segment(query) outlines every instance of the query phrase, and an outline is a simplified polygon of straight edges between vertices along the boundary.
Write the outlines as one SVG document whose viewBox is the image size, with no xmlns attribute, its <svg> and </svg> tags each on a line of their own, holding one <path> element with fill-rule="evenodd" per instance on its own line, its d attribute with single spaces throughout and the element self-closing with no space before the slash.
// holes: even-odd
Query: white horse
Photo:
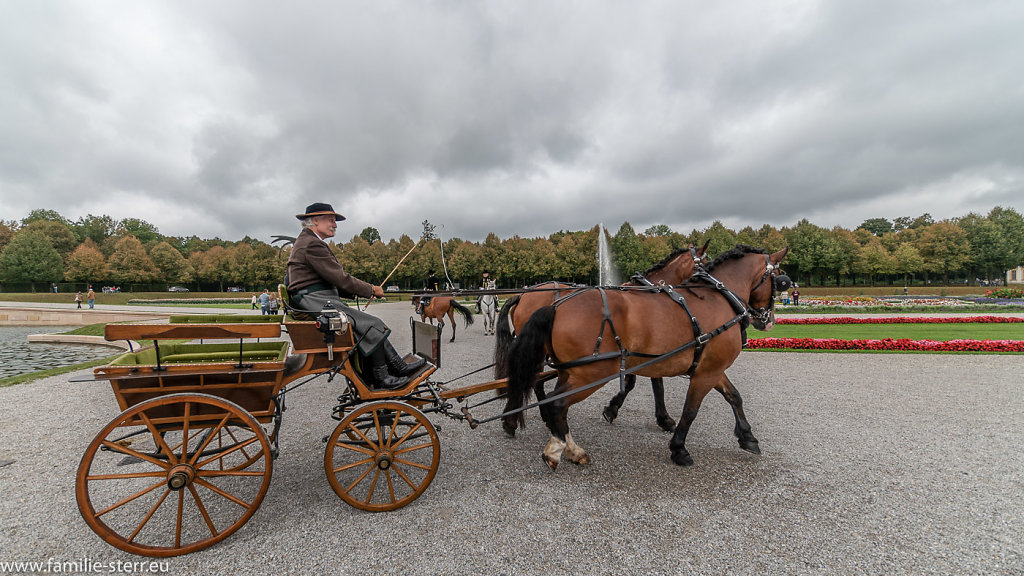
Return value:
<svg viewBox="0 0 1024 576">
<path fill-rule="evenodd" d="M 498 309 L 499 309 L 497 296 L 493 294 L 487 294 L 480 297 L 480 306 L 481 312 L 484 318 L 484 331 L 485 335 L 495 335 L 495 327 Z M 496 288 L 496 280 L 488 280 L 484 288 L 488 290 L 492 290 Z"/>
</svg>

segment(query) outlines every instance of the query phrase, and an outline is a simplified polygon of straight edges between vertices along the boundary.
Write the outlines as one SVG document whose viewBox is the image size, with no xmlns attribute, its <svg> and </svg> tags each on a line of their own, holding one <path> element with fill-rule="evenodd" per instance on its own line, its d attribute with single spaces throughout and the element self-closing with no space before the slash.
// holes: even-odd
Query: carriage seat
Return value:
<svg viewBox="0 0 1024 576">
<path fill-rule="evenodd" d="M 285 315 L 285 320 L 300 321 L 315 321 L 315 318 L 310 313 L 296 308 L 292 300 L 285 284 L 278 284 L 278 293 Z"/>
</svg>

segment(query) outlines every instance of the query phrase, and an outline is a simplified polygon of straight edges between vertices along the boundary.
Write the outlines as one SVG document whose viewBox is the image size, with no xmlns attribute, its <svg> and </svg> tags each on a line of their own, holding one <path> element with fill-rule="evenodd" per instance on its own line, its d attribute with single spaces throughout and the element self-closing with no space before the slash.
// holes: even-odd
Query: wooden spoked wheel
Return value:
<svg viewBox="0 0 1024 576">
<path fill-rule="evenodd" d="M 118 415 L 96 436 L 83 455 L 77 475 L 76 494 L 80 511 L 87 524 L 110 545 L 134 554 L 156 557 L 174 556 L 200 550 L 220 541 L 239 529 L 254 514 L 268 490 L 273 465 L 269 441 L 259 422 L 235 403 L 207 394 L 171 394 L 144 401 Z"/>
<path fill-rule="evenodd" d="M 435 476 L 440 460 L 440 444 L 435 428 L 422 412 L 408 404 L 392 401 L 378 401 L 361 406 L 350 413 L 341 421 L 329 438 L 325 454 L 325 470 L 332 488 L 347 503 L 362 510 L 378 512 L 398 509 L 410 503 L 423 493 Z"/>
</svg>

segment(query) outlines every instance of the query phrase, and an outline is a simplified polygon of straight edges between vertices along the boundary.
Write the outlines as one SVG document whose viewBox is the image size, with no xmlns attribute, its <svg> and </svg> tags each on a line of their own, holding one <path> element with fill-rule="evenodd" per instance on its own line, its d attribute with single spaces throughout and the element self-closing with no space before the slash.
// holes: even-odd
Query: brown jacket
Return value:
<svg viewBox="0 0 1024 576">
<path fill-rule="evenodd" d="M 287 265 L 289 283 L 288 290 L 292 292 L 317 283 L 324 283 L 336 286 L 342 296 L 357 296 L 368 298 L 372 297 L 372 285 L 356 278 L 345 271 L 326 243 L 318 238 L 310 229 L 304 228 L 294 243 Z"/>
</svg>

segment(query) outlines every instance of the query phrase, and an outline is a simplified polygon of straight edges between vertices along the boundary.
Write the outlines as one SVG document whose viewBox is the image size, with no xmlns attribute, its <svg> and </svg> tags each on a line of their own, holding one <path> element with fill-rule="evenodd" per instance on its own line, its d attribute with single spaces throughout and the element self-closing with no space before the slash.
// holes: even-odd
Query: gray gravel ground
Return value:
<svg viewBox="0 0 1024 576">
<path fill-rule="evenodd" d="M 650 394 L 642 381 L 612 426 L 600 419 L 601 408 L 616 390 L 610 385 L 571 411 L 572 433 L 595 461 L 585 468 L 566 463 L 552 474 L 538 456 L 549 434 L 534 412 L 524 434 L 508 440 L 497 422 L 475 429 L 439 416 L 442 457 L 439 473 L 424 495 L 404 509 L 378 515 L 351 509 L 335 496 L 323 475 L 323 438 L 337 424 L 328 417 L 339 388 L 322 377 L 290 394 L 269 493 L 253 518 L 224 542 L 191 555 L 164 560 L 170 574 L 271 574 L 275 573 L 380 574 L 882 574 L 1024 574 L 1023 355 L 886 355 L 747 352 L 730 369 L 764 453 L 760 457 L 741 451 L 732 436 L 732 413 L 720 396 L 709 396 L 688 437 L 695 467 L 680 468 L 669 460 L 668 434 L 656 428 Z M 63 375 L 0 390 L 0 460 L 16 460 L 0 470 L 0 561 L 142 561 L 107 545 L 80 518 L 74 496 L 74 475 L 83 451 L 98 430 L 118 413 L 106 383 L 70 384 Z M 483 336 L 480 323 L 466 330 L 460 323 L 457 343 L 444 343 L 445 364 L 436 377 L 445 381 L 489 362 L 494 338 Z M 391 323 L 397 348 L 409 349 L 409 304 L 379 304 L 370 309 Z M 666 382 L 670 413 L 680 414 L 687 381 L 673 378 Z"/>
</svg>

